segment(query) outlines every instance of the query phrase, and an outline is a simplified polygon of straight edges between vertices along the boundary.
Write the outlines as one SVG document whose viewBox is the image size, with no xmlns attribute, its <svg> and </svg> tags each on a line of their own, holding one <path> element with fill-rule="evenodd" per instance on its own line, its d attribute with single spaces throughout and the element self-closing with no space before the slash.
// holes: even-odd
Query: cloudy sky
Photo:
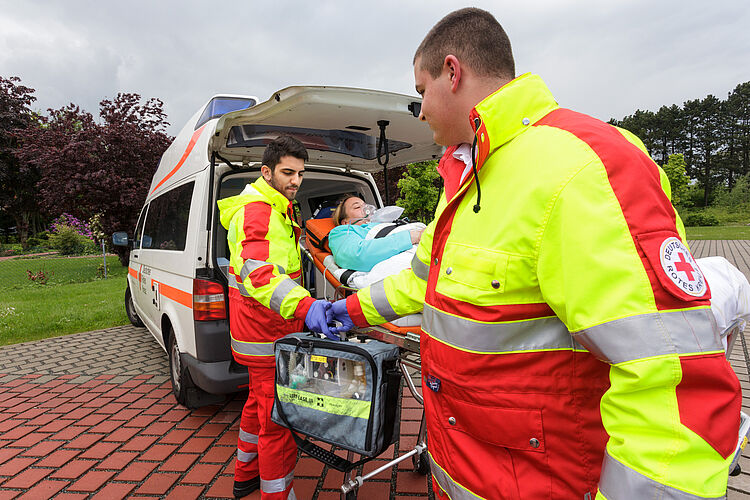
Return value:
<svg viewBox="0 0 750 500">
<path fill-rule="evenodd" d="M 35 109 L 57 108 L 73 102 L 96 115 L 99 101 L 125 91 L 163 99 L 173 135 L 215 93 L 254 95 L 265 101 L 274 91 L 290 85 L 319 84 L 365 87 L 413 94 L 412 53 L 432 25 L 448 12 L 471 4 L 450 0 L 377 0 L 255 1 L 213 2 L 193 0 L 131 0 L 127 2 L 70 0 L 0 0 L 0 76 L 20 76 L 23 84 L 36 89 Z M 542 75 L 561 104 L 603 119 L 621 118 L 637 109 L 650 109 L 712 94 L 722 98 L 738 84 L 750 80 L 750 9 L 743 0 L 511 0 L 502 1 L 476 1 L 473 5 L 492 11 L 511 37 L 519 73 L 530 71 Z"/>
</svg>

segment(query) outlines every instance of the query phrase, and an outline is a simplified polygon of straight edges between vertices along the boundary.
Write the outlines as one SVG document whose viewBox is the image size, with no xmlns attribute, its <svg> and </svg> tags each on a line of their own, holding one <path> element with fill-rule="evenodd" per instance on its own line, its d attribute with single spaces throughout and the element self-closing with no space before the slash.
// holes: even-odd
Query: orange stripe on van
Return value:
<svg viewBox="0 0 750 500">
<path fill-rule="evenodd" d="M 138 271 L 130 267 L 128 269 L 129 275 L 133 276 L 136 280 L 139 280 Z"/>
<path fill-rule="evenodd" d="M 192 136 L 186 149 L 181 158 L 175 167 L 154 187 L 150 194 L 156 190 L 162 185 L 178 171 L 184 163 L 194 147 L 196 143 L 202 132 L 206 126 L 205 124 L 195 131 Z"/>
<path fill-rule="evenodd" d="M 192 294 L 178 289 L 165 284 L 158 281 L 159 285 L 159 292 L 162 296 L 166 297 L 191 309 L 193 308 L 193 299 Z M 153 283 L 155 280 L 152 280 Z"/>
</svg>

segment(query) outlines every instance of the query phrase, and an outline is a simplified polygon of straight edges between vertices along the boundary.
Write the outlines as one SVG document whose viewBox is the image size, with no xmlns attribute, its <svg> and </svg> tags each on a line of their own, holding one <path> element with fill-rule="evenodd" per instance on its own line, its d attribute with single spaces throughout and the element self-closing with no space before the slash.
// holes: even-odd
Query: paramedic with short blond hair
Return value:
<svg viewBox="0 0 750 500">
<path fill-rule="evenodd" d="M 634 134 L 559 106 L 540 77 L 531 73 L 516 77 L 510 40 L 490 12 L 469 8 L 450 13 L 433 27 L 414 54 L 415 89 L 423 96 L 420 118 L 428 123 L 438 144 L 449 146 L 438 166 L 445 185 L 434 220 L 425 231 L 410 269 L 387 278 L 333 305 L 333 315 L 347 327 L 379 324 L 423 309 L 420 350 L 429 455 L 436 494 L 456 500 L 480 499 L 718 499 L 726 496 L 728 469 L 737 444 L 741 401 L 739 382 L 724 356 L 710 305 L 710 290 L 687 245 L 683 224 L 669 200 L 669 181 Z"/>
<path fill-rule="evenodd" d="M 273 342 L 287 334 L 302 331 L 305 324 L 317 331 L 327 332 L 326 313 L 331 304 L 326 301 L 314 300 L 302 285 L 299 242 L 300 229 L 294 219 L 292 205 L 302 180 L 307 153 L 302 143 L 292 137 L 282 136 L 271 142 L 264 152 L 261 176 L 238 195 L 218 201 L 221 223 L 226 228 L 230 255 L 229 299 L 231 348 L 236 361 L 248 367 L 249 377 L 248 397 L 241 414 L 233 496 L 241 498 L 260 488 L 263 500 L 294 499 L 293 480 L 296 457 L 296 445 L 289 431 L 271 421 L 270 416 L 274 399 L 274 361 Z"/>
</svg>

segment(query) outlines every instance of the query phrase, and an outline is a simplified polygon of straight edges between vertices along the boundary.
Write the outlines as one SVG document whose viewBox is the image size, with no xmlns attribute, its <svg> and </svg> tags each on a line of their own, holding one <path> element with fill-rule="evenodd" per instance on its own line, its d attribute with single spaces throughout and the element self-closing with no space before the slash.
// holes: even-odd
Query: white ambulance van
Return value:
<svg viewBox="0 0 750 500">
<path fill-rule="evenodd" d="M 293 135 L 304 143 L 309 153 L 305 176 L 296 200 L 302 221 L 328 212 L 345 193 L 354 193 L 377 207 L 384 205 L 371 173 L 439 157 L 442 148 L 434 144 L 429 126 L 417 119 L 421 98 L 373 90 L 318 86 L 295 86 L 275 92 L 268 101 L 258 103 L 256 98 L 230 95 L 215 96 L 191 118 L 162 157 L 133 234 L 117 233 L 112 237 L 115 244 L 131 246 L 125 305 L 131 323 L 145 326 L 168 354 L 173 392 L 179 403 L 191 408 L 218 402 L 227 394 L 237 392 L 247 385 L 247 370 L 232 360 L 228 316 L 228 251 L 225 229 L 220 225 L 216 200 L 235 195 L 260 175 L 260 163 L 266 144 L 281 134 Z M 317 297 L 322 296 L 323 278 L 309 260 L 304 259 L 305 285 Z"/>
</svg>

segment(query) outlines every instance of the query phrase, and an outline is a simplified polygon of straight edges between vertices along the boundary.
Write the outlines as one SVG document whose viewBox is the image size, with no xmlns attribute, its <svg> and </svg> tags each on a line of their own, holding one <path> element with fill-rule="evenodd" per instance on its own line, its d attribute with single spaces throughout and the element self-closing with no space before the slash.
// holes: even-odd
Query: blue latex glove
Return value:
<svg viewBox="0 0 750 500">
<path fill-rule="evenodd" d="M 333 320 L 340 322 L 342 325 L 338 327 L 334 327 L 329 330 L 335 333 L 344 332 L 348 331 L 355 326 L 348 313 L 345 299 L 341 299 L 333 303 L 332 307 L 330 309 L 330 314 Z"/>
<path fill-rule="evenodd" d="M 328 325 L 328 320 L 330 316 L 327 312 L 331 309 L 332 304 L 326 300 L 319 299 L 313 302 L 306 315 L 305 322 L 310 330 L 316 332 L 322 332 L 327 337 L 333 340 L 339 340 L 338 336 L 334 331 L 333 333 Z"/>
</svg>

